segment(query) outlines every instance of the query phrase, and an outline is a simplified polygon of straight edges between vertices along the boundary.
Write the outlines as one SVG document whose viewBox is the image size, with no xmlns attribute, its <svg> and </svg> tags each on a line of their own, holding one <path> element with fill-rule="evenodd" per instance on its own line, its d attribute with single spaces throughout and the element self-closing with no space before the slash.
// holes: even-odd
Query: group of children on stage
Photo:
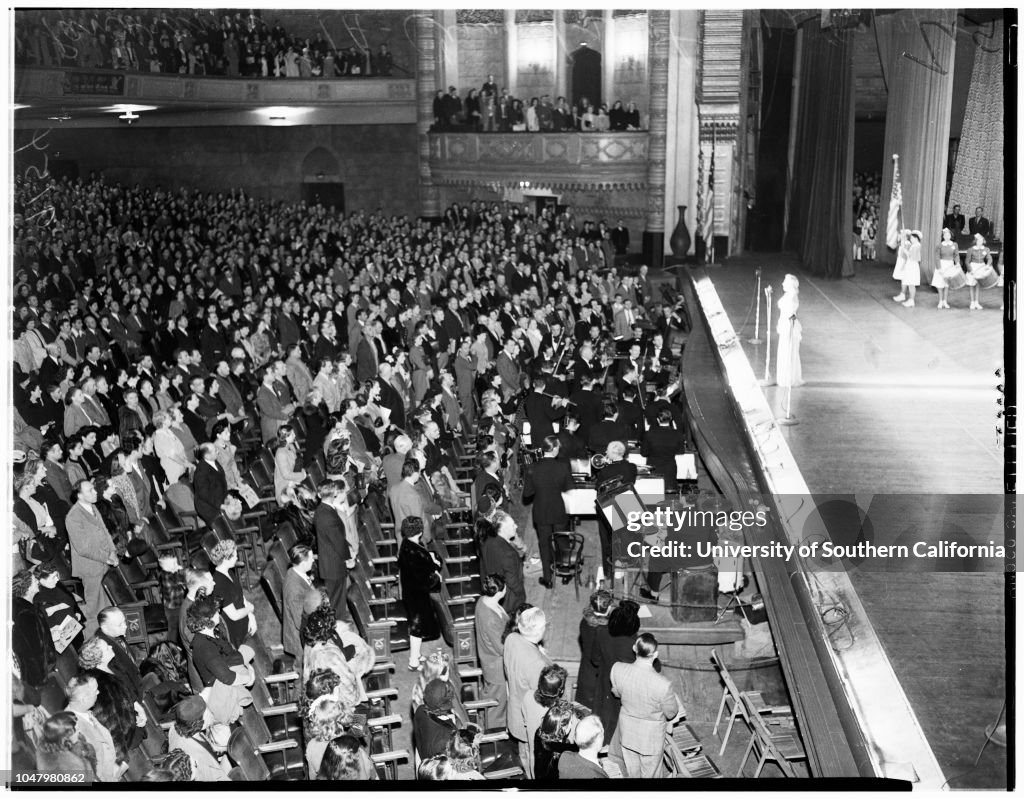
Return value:
<svg viewBox="0 0 1024 799">
<path fill-rule="evenodd" d="M 938 309 L 951 309 L 948 300 L 950 290 L 957 290 L 966 285 L 970 291 L 970 310 L 982 310 L 979 300 L 981 289 L 989 289 L 1001 284 L 1000 276 L 993 265 L 992 253 L 986 246 L 986 239 L 980 234 L 974 234 L 974 244 L 967 252 L 967 273 L 962 270 L 959 259 L 959 249 L 949 228 L 942 228 L 942 242 L 938 246 L 939 266 L 934 271 L 930 285 L 939 291 Z M 916 290 L 921 282 L 922 233 L 918 230 L 903 229 L 900 233 L 900 241 L 893 278 L 901 283 L 901 292 L 892 298 L 906 307 L 914 307 Z"/>
</svg>

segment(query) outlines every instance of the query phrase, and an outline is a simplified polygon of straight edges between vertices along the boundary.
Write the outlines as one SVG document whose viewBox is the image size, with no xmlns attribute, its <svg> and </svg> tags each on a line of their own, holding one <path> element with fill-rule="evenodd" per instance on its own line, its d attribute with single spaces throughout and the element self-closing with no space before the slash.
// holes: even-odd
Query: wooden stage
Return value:
<svg viewBox="0 0 1024 799">
<path fill-rule="evenodd" d="M 1002 289 L 981 292 L 982 311 L 967 311 L 967 290 L 951 293 L 952 310 L 937 310 L 937 293 L 928 287 L 919 288 L 915 309 L 906 309 L 890 299 L 898 290 L 889 266 L 859 261 L 856 278 L 831 281 L 805 276 L 793 256 L 749 254 L 706 269 L 757 376 L 764 375 L 765 345 L 746 342 L 755 334 L 755 267 L 762 267 L 762 287 L 772 284 L 776 303 L 786 272 L 800 277 L 801 356 L 805 385 L 793 390 L 792 412 L 799 424 L 781 429 L 808 486 L 813 493 L 855 495 L 859 506 L 869 508 L 874 529 L 887 538 L 902 531 L 926 538 L 953 522 L 972 532 L 970 516 L 958 517 L 956 508 L 944 508 L 946 494 L 1002 494 L 1003 453 L 996 435 L 996 369 L 1002 365 Z M 889 572 L 864 563 L 848 572 L 951 789 L 1007 787 L 1007 750 L 988 743 L 976 769 L 972 764 L 986 740 L 985 727 L 996 722 L 1006 691 L 1006 577 L 1000 569 L 975 573 Z M 778 419 L 782 416 L 783 391 L 773 386 L 763 390 Z M 771 370 L 774 377 L 777 308 L 773 308 Z M 924 494 L 918 503 L 886 499 L 885 495 Z M 766 338 L 763 294 L 760 338 Z"/>
</svg>

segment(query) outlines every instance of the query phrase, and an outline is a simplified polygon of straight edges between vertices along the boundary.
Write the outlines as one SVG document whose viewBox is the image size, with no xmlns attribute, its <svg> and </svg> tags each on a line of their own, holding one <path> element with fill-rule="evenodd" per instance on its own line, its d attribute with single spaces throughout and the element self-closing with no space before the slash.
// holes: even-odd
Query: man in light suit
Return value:
<svg viewBox="0 0 1024 799">
<path fill-rule="evenodd" d="M 256 395 L 256 403 L 259 409 L 262 438 L 264 443 L 269 443 L 276 438 L 279 427 L 290 419 L 295 408 L 294 404 L 284 404 L 274 385 L 276 377 L 275 370 L 272 365 L 266 367 L 263 377 L 263 381 Z"/>
<path fill-rule="evenodd" d="M 110 567 L 117 565 L 118 560 L 115 546 L 99 512 L 95 507 L 97 496 L 94 484 L 87 479 L 77 485 L 78 500 L 68 513 L 66 523 L 72 558 L 72 573 L 82 580 L 84 599 L 82 610 L 86 617 L 84 634 L 88 639 L 98 628 L 97 616 L 100 610 L 106 603 L 103 598 L 102 579 Z"/>
<path fill-rule="evenodd" d="M 540 647 L 546 628 L 546 616 L 541 608 L 531 608 L 523 613 L 519 622 L 519 632 L 513 632 L 505 640 L 503 651 L 503 661 L 508 691 L 508 707 L 507 716 L 509 733 L 517 742 L 521 762 L 528 779 L 534 779 L 533 759 L 529 753 L 526 724 L 522 709 L 525 696 L 537 690 L 541 670 L 554 662 Z"/>
<path fill-rule="evenodd" d="M 628 777 L 649 779 L 662 777 L 664 740 L 670 724 L 685 713 L 670 680 L 654 671 L 654 663 L 658 655 L 658 640 L 650 633 L 642 633 L 634 643 L 635 663 L 618 662 L 611 667 L 611 691 L 622 699 L 618 723 L 612 742 L 613 751 L 618 741 L 621 747 Z"/>
<path fill-rule="evenodd" d="M 345 502 L 344 489 L 335 481 L 325 481 L 319 489 L 321 500 L 314 514 L 314 530 L 316 534 L 319 560 L 319 574 L 325 583 L 332 606 L 338 619 L 350 620 L 347 603 L 347 584 L 348 570 L 355 566 L 354 554 L 350 551 L 344 523 L 340 512 Z"/>
<path fill-rule="evenodd" d="M 303 648 L 300 637 L 300 630 L 310 608 L 314 609 L 320 604 L 321 592 L 313 587 L 310 577 L 311 570 L 315 567 L 316 557 L 308 544 L 298 543 L 290 548 L 288 552 L 290 567 L 284 575 L 282 590 L 282 642 L 284 651 L 295 658 L 294 670 L 302 674 Z"/>
<path fill-rule="evenodd" d="M 406 459 L 402 467 L 402 479 L 398 484 L 389 489 L 389 495 L 396 530 L 401 528 L 402 521 L 409 516 L 419 516 L 423 521 L 423 529 L 428 532 L 431 528 L 432 520 L 441 514 L 441 508 L 436 504 L 427 502 L 416 485 L 421 478 L 421 467 L 419 461 L 411 457 Z"/>
<path fill-rule="evenodd" d="M 476 373 L 475 364 L 475 358 L 471 357 L 471 344 L 467 338 L 460 343 L 454 363 L 454 370 L 458 399 L 469 423 L 473 424 L 476 414 L 474 400 L 474 393 Z"/>
</svg>

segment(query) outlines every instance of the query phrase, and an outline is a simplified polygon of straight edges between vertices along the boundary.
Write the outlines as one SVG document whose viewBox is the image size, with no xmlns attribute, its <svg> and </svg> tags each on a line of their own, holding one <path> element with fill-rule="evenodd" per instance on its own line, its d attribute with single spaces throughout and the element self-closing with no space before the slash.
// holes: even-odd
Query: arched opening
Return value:
<svg viewBox="0 0 1024 799">
<path fill-rule="evenodd" d="M 585 97 L 596 109 L 602 101 L 602 55 L 584 44 L 571 54 L 571 101 L 575 107 Z"/>
<path fill-rule="evenodd" d="M 328 208 L 333 207 L 339 214 L 345 211 L 344 188 L 337 159 L 330 151 L 323 147 L 315 147 L 302 161 L 302 181 L 301 194 L 303 201 L 312 204 L 321 204 Z"/>
</svg>

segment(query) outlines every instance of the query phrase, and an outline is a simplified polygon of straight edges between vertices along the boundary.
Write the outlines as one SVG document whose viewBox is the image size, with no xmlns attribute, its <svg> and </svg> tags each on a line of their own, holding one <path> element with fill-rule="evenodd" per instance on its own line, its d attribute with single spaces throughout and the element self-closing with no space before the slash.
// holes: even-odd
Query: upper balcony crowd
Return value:
<svg viewBox="0 0 1024 799">
<path fill-rule="evenodd" d="M 14 61 L 20 66 L 115 69 L 140 72 L 258 78 L 286 78 L 391 76 L 395 72 L 408 76 L 408 70 L 394 63 L 387 45 L 339 48 L 319 31 L 310 36 L 287 32 L 277 19 L 270 26 L 257 11 L 211 9 L 174 12 L 156 10 L 127 13 L 119 11 L 48 9 L 16 12 Z"/>
</svg>

